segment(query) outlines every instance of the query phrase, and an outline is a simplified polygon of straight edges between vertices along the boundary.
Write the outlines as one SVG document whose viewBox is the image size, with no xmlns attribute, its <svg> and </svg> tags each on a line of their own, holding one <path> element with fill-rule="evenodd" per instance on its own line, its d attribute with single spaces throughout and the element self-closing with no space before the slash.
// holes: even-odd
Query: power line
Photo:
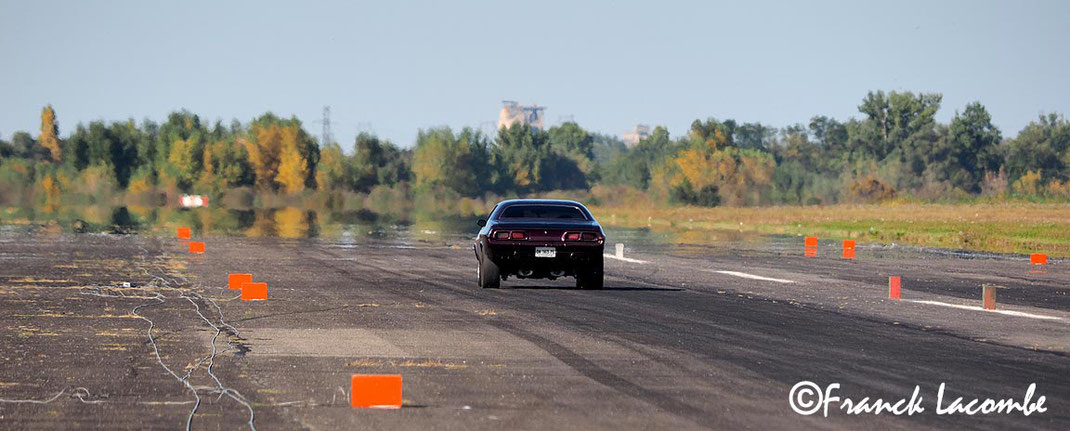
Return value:
<svg viewBox="0 0 1070 431">
<path fill-rule="evenodd" d="M 330 113 L 330 106 L 326 105 L 323 109 L 322 129 L 321 146 L 326 146 L 332 142 L 331 130 Z"/>
</svg>

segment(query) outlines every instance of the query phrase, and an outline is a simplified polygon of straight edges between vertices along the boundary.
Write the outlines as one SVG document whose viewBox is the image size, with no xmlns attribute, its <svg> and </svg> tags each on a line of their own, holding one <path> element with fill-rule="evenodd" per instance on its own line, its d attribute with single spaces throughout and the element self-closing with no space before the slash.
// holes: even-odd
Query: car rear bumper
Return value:
<svg viewBox="0 0 1070 431">
<path fill-rule="evenodd" d="M 487 242 L 483 244 L 485 256 L 499 266 L 502 274 L 528 278 L 546 278 L 554 276 L 553 273 L 566 276 L 574 276 L 577 272 L 587 269 L 601 269 L 603 259 L 604 245 L 600 244 L 580 245 L 566 245 L 562 243 L 537 243 L 521 245 L 511 244 L 494 244 Z M 554 247 L 556 256 L 552 258 L 544 257 L 535 257 L 536 247 Z"/>
</svg>

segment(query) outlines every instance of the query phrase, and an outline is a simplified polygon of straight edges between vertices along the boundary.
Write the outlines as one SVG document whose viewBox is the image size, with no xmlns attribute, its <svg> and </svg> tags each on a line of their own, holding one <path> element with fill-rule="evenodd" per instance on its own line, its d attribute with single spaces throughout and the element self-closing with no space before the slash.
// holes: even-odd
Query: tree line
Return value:
<svg viewBox="0 0 1070 431">
<path fill-rule="evenodd" d="M 56 112 L 50 105 L 42 108 L 40 133 L 16 132 L 9 141 L 0 140 L 0 202 L 12 203 L 24 199 L 57 202 L 66 193 L 91 196 L 117 191 L 139 194 L 201 193 L 219 196 L 239 187 L 258 193 L 297 195 L 316 193 L 368 193 L 377 188 L 401 189 L 406 197 L 424 191 L 467 197 L 533 195 L 558 190 L 588 190 L 599 187 L 636 189 L 660 202 L 707 206 L 725 205 L 814 204 L 878 201 L 903 196 L 931 200 L 983 197 L 1070 197 L 1070 124 L 1059 114 L 1043 114 L 1012 138 L 1005 138 L 984 106 L 975 101 L 956 113 L 947 125 L 935 120 L 943 98 L 939 93 L 869 92 L 858 106 L 860 117 L 842 120 L 816 115 L 807 123 L 780 127 L 715 118 L 695 120 L 685 135 L 673 137 L 660 126 L 632 147 L 613 136 L 590 132 L 571 121 L 541 131 L 519 123 L 490 135 L 475 129 L 442 127 L 420 130 L 412 148 L 402 148 L 368 133 L 358 134 L 348 152 L 335 142 L 318 142 L 295 117 L 281 118 L 269 112 L 247 123 L 207 123 L 186 110 L 169 114 L 166 122 L 98 121 L 78 125 L 69 136 L 59 137 Z"/>
</svg>

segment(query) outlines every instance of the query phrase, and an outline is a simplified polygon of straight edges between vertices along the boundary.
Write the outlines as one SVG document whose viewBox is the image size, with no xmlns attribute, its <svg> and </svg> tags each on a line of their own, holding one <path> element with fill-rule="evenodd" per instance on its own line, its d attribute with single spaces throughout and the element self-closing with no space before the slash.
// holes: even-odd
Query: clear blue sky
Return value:
<svg viewBox="0 0 1070 431">
<path fill-rule="evenodd" d="M 15 130 L 39 131 L 40 108 L 49 102 L 56 108 L 63 136 L 88 120 L 164 119 L 169 111 L 186 108 L 208 120 L 249 120 L 266 111 L 297 116 L 318 136 L 322 106 L 331 105 L 335 137 L 348 150 L 357 131 L 372 131 L 403 146 L 412 145 L 417 129 L 441 125 L 481 127 L 495 121 L 503 98 L 547 106 L 546 117 L 552 124 L 568 114 L 589 130 L 618 134 L 638 123 L 667 126 L 674 135 L 684 133 L 692 120 L 712 116 L 784 126 L 822 114 L 844 119 L 858 114 L 857 105 L 868 90 L 905 90 L 943 93 L 942 122 L 975 99 L 985 104 L 1006 136 L 1012 136 L 1042 112 L 1070 113 L 1070 1 L 717 2 L 547 1 L 523 2 L 173 2 L 0 1 L 0 134 L 8 139 Z"/>
</svg>

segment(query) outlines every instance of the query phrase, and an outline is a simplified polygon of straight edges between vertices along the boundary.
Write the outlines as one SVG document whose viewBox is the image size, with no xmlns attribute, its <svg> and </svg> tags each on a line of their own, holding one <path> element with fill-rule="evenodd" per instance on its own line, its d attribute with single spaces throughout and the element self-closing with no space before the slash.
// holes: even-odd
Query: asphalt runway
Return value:
<svg viewBox="0 0 1070 431">
<path fill-rule="evenodd" d="M 575 290 L 572 281 L 505 281 L 501 290 L 480 290 L 475 283 L 475 259 L 467 241 L 417 242 L 362 240 L 209 237 L 205 255 L 191 257 L 177 240 L 134 236 L 33 234 L 0 235 L 0 320 L 3 361 L 0 376 L 0 429 L 98 428 L 241 429 L 253 424 L 258 429 L 651 429 L 1070 429 L 1070 277 L 1059 260 L 1037 275 L 1020 257 L 965 255 L 936 251 L 860 247 L 856 259 L 846 262 L 826 243 L 817 258 L 807 259 L 789 244 L 697 247 L 682 254 L 657 247 L 630 246 L 625 256 L 635 261 L 606 260 L 606 290 Z M 793 386 L 804 380 L 822 387 L 838 382 L 840 398 L 907 400 L 919 385 L 924 413 L 850 415 L 832 403 L 828 414 L 798 415 L 788 401 Z M 353 410 L 346 401 L 350 374 L 402 374 L 405 406 L 399 410 Z M 1032 382 L 1047 411 L 1033 414 L 936 414 L 939 384 L 947 384 L 943 405 L 958 397 L 1021 400 Z M 230 272 L 247 272 L 270 285 L 268 301 L 242 302 L 224 285 Z M 982 283 L 998 284 L 999 313 L 979 310 Z M 887 300 L 887 276 L 903 276 L 903 301 Z"/>
</svg>

